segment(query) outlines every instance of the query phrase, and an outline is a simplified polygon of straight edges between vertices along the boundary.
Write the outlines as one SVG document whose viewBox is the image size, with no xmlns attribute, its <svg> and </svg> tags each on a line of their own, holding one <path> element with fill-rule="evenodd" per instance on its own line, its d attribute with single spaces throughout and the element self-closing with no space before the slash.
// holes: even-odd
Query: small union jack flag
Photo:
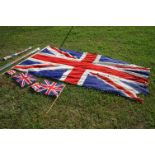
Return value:
<svg viewBox="0 0 155 155">
<path fill-rule="evenodd" d="M 41 85 L 42 89 L 41 87 L 41 93 L 47 95 L 54 96 L 58 97 L 60 93 L 63 89 L 65 85 L 63 84 L 58 83 L 54 82 L 50 82 L 49 80 L 44 80 L 43 84 L 42 82 Z"/>
<path fill-rule="evenodd" d="M 43 91 L 42 90 L 42 87 L 40 83 L 37 82 L 33 84 L 32 83 L 31 87 L 34 91 L 39 92 Z"/>
<path fill-rule="evenodd" d="M 13 78 L 14 79 L 15 79 L 17 83 L 19 83 L 22 88 L 26 86 L 28 86 L 35 82 L 36 80 L 31 74 L 27 73 L 23 74 L 25 73 L 22 73 L 18 75 L 14 75 Z"/>
<path fill-rule="evenodd" d="M 5 73 L 10 76 L 11 76 L 15 74 L 17 72 L 14 70 L 10 70 Z"/>
</svg>

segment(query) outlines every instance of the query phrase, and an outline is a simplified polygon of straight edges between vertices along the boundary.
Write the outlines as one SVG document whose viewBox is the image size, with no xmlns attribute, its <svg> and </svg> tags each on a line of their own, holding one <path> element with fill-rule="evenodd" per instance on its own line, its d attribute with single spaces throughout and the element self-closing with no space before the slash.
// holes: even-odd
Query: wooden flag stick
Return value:
<svg viewBox="0 0 155 155">
<path fill-rule="evenodd" d="M 59 94 L 57 98 L 56 96 L 56 98 L 53 102 L 49 108 L 46 112 L 45 114 L 47 115 L 51 110 L 59 97 L 64 89 L 66 85 L 65 85 Z"/>
</svg>

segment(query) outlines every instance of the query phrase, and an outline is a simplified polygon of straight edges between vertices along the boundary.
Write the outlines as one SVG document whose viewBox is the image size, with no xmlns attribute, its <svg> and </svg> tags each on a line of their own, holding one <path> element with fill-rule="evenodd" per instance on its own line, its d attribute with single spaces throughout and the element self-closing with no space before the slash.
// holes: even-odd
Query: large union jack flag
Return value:
<svg viewBox="0 0 155 155">
<path fill-rule="evenodd" d="M 146 95 L 148 92 L 148 88 L 147 88 L 150 69 L 135 65 L 124 62 L 119 60 L 104 56 L 100 55 L 96 55 L 91 53 L 82 52 L 78 52 L 70 50 L 62 49 L 57 48 L 48 46 L 42 50 L 38 53 L 27 59 L 21 63 L 15 66 L 14 69 L 34 74 L 38 76 L 52 78 L 72 84 L 86 87 L 93 88 L 108 92 L 116 93 L 123 96 L 137 100 L 141 102 L 143 101 L 136 95 L 141 93 Z"/>
</svg>

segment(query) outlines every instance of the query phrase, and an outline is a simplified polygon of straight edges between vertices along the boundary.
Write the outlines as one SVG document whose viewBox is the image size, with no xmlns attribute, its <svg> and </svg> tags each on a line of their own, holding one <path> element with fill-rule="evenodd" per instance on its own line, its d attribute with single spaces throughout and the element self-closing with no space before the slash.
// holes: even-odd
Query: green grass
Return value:
<svg viewBox="0 0 155 155">
<path fill-rule="evenodd" d="M 108 56 L 135 64 L 151 68 L 151 74 L 149 88 L 151 94 L 147 96 L 139 95 L 145 100 L 143 105 L 116 95 L 102 92 L 95 90 L 67 84 L 67 86 L 51 111 L 46 117 L 45 113 L 53 101 L 53 98 L 44 96 L 31 92 L 28 88 L 24 89 L 19 88 L 13 81 L 6 76 L 0 76 L 0 128 L 155 128 L 155 27 L 75 27 L 66 42 L 63 47 L 69 49 L 80 51 L 87 51 Z M 69 27 L 0 27 L 0 57 L 2 57 L 15 52 L 26 48 L 32 45 L 34 47 L 44 47 L 47 45 L 52 43 L 56 46 L 60 45 L 69 29 Z M 0 66 L 1 66 L 12 60 L 5 62 L 0 62 Z"/>
</svg>

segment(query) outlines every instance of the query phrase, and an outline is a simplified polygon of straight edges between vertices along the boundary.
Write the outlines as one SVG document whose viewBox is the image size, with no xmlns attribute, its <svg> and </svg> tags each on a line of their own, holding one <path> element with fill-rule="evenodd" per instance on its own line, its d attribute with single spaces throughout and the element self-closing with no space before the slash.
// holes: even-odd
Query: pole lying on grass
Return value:
<svg viewBox="0 0 155 155">
<path fill-rule="evenodd" d="M 9 55 L 2 58 L 3 61 L 4 59 L 4 61 L 17 56 L 22 54 L 23 53 L 27 52 L 29 50 L 33 48 L 31 47 L 28 48 L 22 51 Z"/>
<path fill-rule="evenodd" d="M 26 58 L 31 55 L 39 51 L 40 49 L 41 48 L 37 48 L 33 50 L 29 53 L 25 55 L 20 58 L 15 60 L 12 62 L 5 65 L 1 68 L 0 67 L 0 72 L 1 72 L 9 67 L 10 67 L 23 59 Z M 2 74 L 6 73 L 4 72 L 5 73 L 0 73 Z"/>
<path fill-rule="evenodd" d="M 48 114 L 53 107 L 59 97 L 64 89 L 66 85 L 65 85 L 59 94 L 53 102 L 49 108 L 46 112 L 45 114 Z"/>
</svg>

